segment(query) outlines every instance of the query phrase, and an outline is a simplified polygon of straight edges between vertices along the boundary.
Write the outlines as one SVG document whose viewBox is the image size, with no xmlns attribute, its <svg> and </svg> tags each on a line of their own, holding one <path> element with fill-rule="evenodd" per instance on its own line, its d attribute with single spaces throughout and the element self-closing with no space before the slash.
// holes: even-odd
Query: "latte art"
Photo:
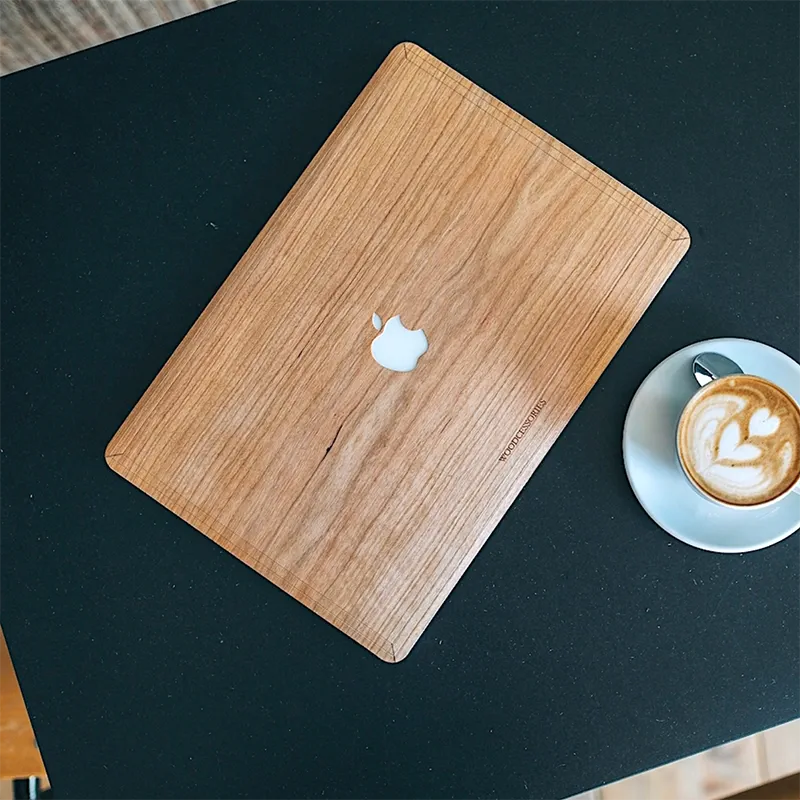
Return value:
<svg viewBox="0 0 800 800">
<path fill-rule="evenodd" d="M 707 494 L 726 503 L 743 506 L 760 504 L 779 497 L 796 483 L 800 474 L 800 410 L 795 402 L 780 388 L 763 379 L 752 376 L 737 375 L 713 381 L 696 394 L 683 412 L 678 428 L 678 450 L 680 459 L 689 477 Z"/>
</svg>

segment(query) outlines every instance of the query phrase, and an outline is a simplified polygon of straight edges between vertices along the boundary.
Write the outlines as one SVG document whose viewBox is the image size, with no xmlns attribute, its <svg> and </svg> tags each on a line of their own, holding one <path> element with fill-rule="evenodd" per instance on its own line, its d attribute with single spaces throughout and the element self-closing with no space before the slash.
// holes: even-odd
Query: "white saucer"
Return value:
<svg viewBox="0 0 800 800">
<path fill-rule="evenodd" d="M 701 497 L 691 486 L 677 463 L 675 441 L 678 417 L 691 395 L 699 388 L 692 373 L 691 364 L 697 354 L 707 351 L 717 352 L 736 361 L 746 373 L 762 376 L 781 386 L 800 402 L 800 365 L 780 351 L 758 342 L 730 338 L 708 340 L 691 345 L 669 356 L 652 371 L 638 389 L 628 410 L 623 433 L 623 456 L 628 479 L 637 498 L 645 510 L 657 524 L 670 534 L 688 544 L 708 551 L 738 553 L 760 549 L 779 542 L 800 528 L 800 494 L 792 493 L 780 501 L 760 510 L 736 510 L 717 505 Z"/>
</svg>

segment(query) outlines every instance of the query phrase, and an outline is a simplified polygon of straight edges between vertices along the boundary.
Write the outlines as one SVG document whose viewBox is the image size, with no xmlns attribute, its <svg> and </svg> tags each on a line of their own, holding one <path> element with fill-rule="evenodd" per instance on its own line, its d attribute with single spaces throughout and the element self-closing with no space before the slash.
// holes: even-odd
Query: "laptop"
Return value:
<svg viewBox="0 0 800 800">
<path fill-rule="evenodd" d="M 398 662 L 410 651 L 689 246 L 689 235 L 683 226 L 421 48 L 406 42 L 393 49 L 137 404 L 106 449 L 111 468 L 387 663 Z"/>
</svg>

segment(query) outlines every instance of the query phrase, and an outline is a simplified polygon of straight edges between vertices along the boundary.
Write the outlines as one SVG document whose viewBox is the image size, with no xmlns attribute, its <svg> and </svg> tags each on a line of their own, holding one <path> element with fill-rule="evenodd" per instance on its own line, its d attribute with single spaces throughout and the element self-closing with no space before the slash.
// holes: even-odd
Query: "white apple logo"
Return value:
<svg viewBox="0 0 800 800">
<path fill-rule="evenodd" d="M 402 323 L 399 316 L 391 317 L 384 327 L 381 319 L 377 314 L 373 314 L 372 321 L 376 330 L 384 329 L 373 341 L 371 345 L 371 353 L 376 362 L 383 367 L 393 371 L 402 372 L 409 372 L 415 369 L 418 359 L 428 350 L 428 342 L 423 330 L 408 330 Z"/>
</svg>

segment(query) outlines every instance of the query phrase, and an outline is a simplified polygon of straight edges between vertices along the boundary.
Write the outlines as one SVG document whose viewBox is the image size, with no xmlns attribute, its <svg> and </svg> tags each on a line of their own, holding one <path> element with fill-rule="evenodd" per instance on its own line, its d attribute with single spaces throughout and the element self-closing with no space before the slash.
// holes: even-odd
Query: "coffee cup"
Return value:
<svg viewBox="0 0 800 800">
<path fill-rule="evenodd" d="M 710 501 L 737 510 L 760 509 L 780 500 L 792 491 L 800 491 L 800 406 L 784 389 L 761 377 L 747 374 L 737 374 L 716 378 L 700 388 L 688 401 L 679 419 L 676 438 L 677 459 L 686 478 L 699 494 Z"/>
</svg>

